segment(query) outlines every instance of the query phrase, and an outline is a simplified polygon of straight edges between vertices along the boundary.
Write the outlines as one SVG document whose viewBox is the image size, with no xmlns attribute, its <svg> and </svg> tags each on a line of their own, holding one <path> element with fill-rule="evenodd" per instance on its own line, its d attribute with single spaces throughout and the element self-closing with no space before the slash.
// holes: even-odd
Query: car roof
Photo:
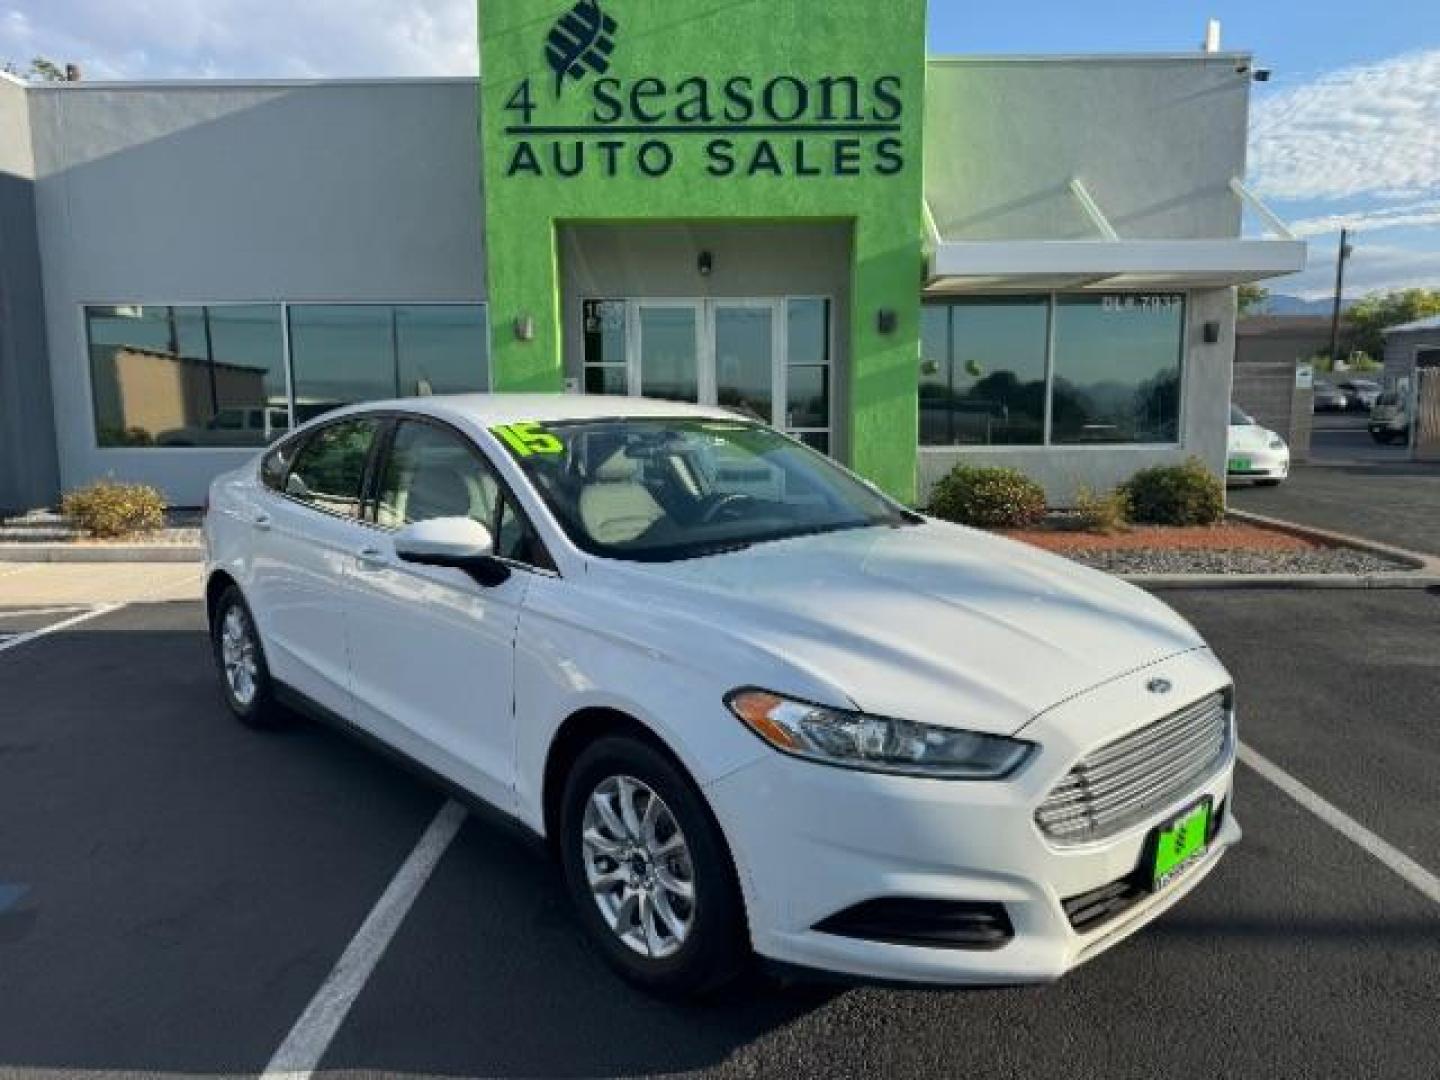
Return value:
<svg viewBox="0 0 1440 1080">
<path fill-rule="evenodd" d="M 523 421 L 556 422 L 622 418 L 715 418 L 738 419 L 739 413 L 721 408 L 628 396 L 551 393 L 475 393 L 416 397 L 367 403 L 344 411 L 348 413 L 404 410 L 452 419 L 464 419 L 484 427 Z"/>
</svg>

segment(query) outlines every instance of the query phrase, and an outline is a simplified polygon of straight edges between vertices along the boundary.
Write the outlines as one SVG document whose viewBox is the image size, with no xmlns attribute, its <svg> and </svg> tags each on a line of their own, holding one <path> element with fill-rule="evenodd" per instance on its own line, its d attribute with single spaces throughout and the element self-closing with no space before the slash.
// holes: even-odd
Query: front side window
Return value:
<svg viewBox="0 0 1440 1080">
<path fill-rule="evenodd" d="M 402 421 L 397 428 L 380 485 L 375 518 L 381 527 L 394 528 L 443 517 L 467 517 L 489 528 L 493 527 L 499 487 L 492 470 L 465 441 L 453 433 L 424 422 Z"/>
<path fill-rule="evenodd" d="M 869 527 L 906 525 L 919 519 L 824 457 L 766 427 L 739 421 L 692 418 L 663 420 L 635 418 L 519 425 L 522 431 L 496 432 L 576 545 L 595 554 L 635 561 L 666 561 L 703 556 L 795 536 Z"/>
<path fill-rule="evenodd" d="M 493 469 L 476 448 L 461 435 L 429 422 L 405 420 L 398 424 L 380 482 L 376 508 L 376 524 L 390 529 L 442 517 L 467 517 L 489 528 L 495 540 L 495 553 L 505 559 L 547 568 L 552 565 L 535 531 L 504 490 Z"/>
<path fill-rule="evenodd" d="M 1178 441 L 1185 299 L 1179 295 L 1111 295 L 1062 295 L 1056 300 L 1052 421 L 1052 441 L 1058 443 L 1173 443 Z"/>
<path fill-rule="evenodd" d="M 85 309 L 97 443 L 100 447 L 256 447 L 266 445 L 289 428 L 281 306 L 256 304 L 203 306 L 137 305 L 90 306 Z M 262 422 L 246 423 L 249 416 L 262 418 Z"/>
<path fill-rule="evenodd" d="M 290 497 L 337 516 L 358 520 L 360 515 L 366 466 L 380 423 L 372 418 L 357 418 L 322 427 L 310 435 L 297 455 L 285 481 L 285 493 Z"/>
</svg>

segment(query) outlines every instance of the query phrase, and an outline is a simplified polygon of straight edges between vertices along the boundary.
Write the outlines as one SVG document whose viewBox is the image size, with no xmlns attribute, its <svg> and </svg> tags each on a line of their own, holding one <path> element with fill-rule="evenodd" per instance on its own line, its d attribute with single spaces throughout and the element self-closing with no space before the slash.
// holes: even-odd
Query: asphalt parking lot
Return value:
<svg viewBox="0 0 1440 1080">
<path fill-rule="evenodd" d="M 1247 837 L 1205 884 L 1155 925 L 1051 987 L 961 993 L 752 983 L 716 1004 L 678 1007 L 643 998 L 614 979 L 582 942 L 553 871 L 530 846 L 474 818 L 463 826 L 375 966 L 320 1062 L 324 1074 L 563 1077 L 687 1073 L 722 1075 L 1156 1077 L 1428 1077 L 1440 1074 L 1440 903 L 1248 766 L 1240 767 L 1236 808 Z M 216 693 L 198 603 L 127 605 L 30 639 L 0 644 L 0 943 L 0 1075 L 259 1074 L 297 1024 L 446 797 L 380 756 L 318 725 L 262 736 L 230 722 Z M 1433 875 L 1440 870 L 1440 733 L 1433 721 L 1440 694 L 1440 595 L 1422 592 L 1220 592 L 1166 593 L 1208 636 L 1237 678 L 1245 743 Z M 44 628 L 72 614 L 13 616 L 8 625 Z"/>
<path fill-rule="evenodd" d="M 1287 481 L 1275 487 L 1234 486 L 1227 492 L 1230 507 L 1276 517 L 1292 522 L 1364 537 L 1426 554 L 1440 555 L 1440 463 L 1392 463 L 1339 465 L 1314 463 L 1295 467 Z"/>
</svg>

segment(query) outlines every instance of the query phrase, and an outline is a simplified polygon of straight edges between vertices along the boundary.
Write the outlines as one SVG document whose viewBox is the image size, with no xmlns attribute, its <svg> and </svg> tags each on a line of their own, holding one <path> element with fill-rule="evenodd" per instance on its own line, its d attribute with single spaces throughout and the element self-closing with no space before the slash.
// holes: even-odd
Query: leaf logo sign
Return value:
<svg viewBox="0 0 1440 1080">
<path fill-rule="evenodd" d="M 548 34 L 545 49 L 546 60 L 556 75 L 556 97 L 560 97 L 567 77 L 577 80 L 583 78 L 587 69 L 596 74 L 602 74 L 609 69 L 609 57 L 614 47 L 613 35 L 617 29 L 617 21 L 602 10 L 598 0 L 581 0 L 560 18 Z"/>
</svg>

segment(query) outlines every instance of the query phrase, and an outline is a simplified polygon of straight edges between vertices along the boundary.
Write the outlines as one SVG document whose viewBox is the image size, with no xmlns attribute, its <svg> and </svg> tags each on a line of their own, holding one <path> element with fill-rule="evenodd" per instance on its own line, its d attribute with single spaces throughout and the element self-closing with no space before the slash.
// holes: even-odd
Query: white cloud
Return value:
<svg viewBox="0 0 1440 1080">
<path fill-rule="evenodd" d="M 1334 199 L 1361 196 L 1413 199 L 1440 192 L 1440 49 L 1428 49 L 1334 72 L 1259 100 L 1253 110 L 1250 178 L 1257 192 L 1275 199 Z"/>
<path fill-rule="evenodd" d="M 1301 219 L 1290 223 L 1290 230 L 1298 236 L 1305 237 L 1339 232 L 1342 227 L 1355 232 L 1373 232 L 1385 229 L 1423 227 L 1440 225 L 1440 198 L 1418 202 L 1385 205 Z"/>
<path fill-rule="evenodd" d="M 144 4 L 103 0 L 0 0 L 0 58 L 24 66 L 35 56 L 80 64 L 87 79 L 207 77 L 225 78 L 420 75 L 472 75 L 478 72 L 475 0 L 150 0 Z"/>
<path fill-rule="evenodd" d="M 1346 265 L 1345 296 L 1354 297 L 1377 291 L 1389 291 L 1417 286 L 1440 287 L 1440 250 L 1424 251 L 1399 247 L 1357 243 L 1352 257 Z M 1298 274 L 1265 282 L 1265 286 L 1275 293 L 1313 299 L 1331 295 L 1333 290 L 1335 249 L 1333 244 L 1310 244 L 1308 269 Z"/>
</svg>

